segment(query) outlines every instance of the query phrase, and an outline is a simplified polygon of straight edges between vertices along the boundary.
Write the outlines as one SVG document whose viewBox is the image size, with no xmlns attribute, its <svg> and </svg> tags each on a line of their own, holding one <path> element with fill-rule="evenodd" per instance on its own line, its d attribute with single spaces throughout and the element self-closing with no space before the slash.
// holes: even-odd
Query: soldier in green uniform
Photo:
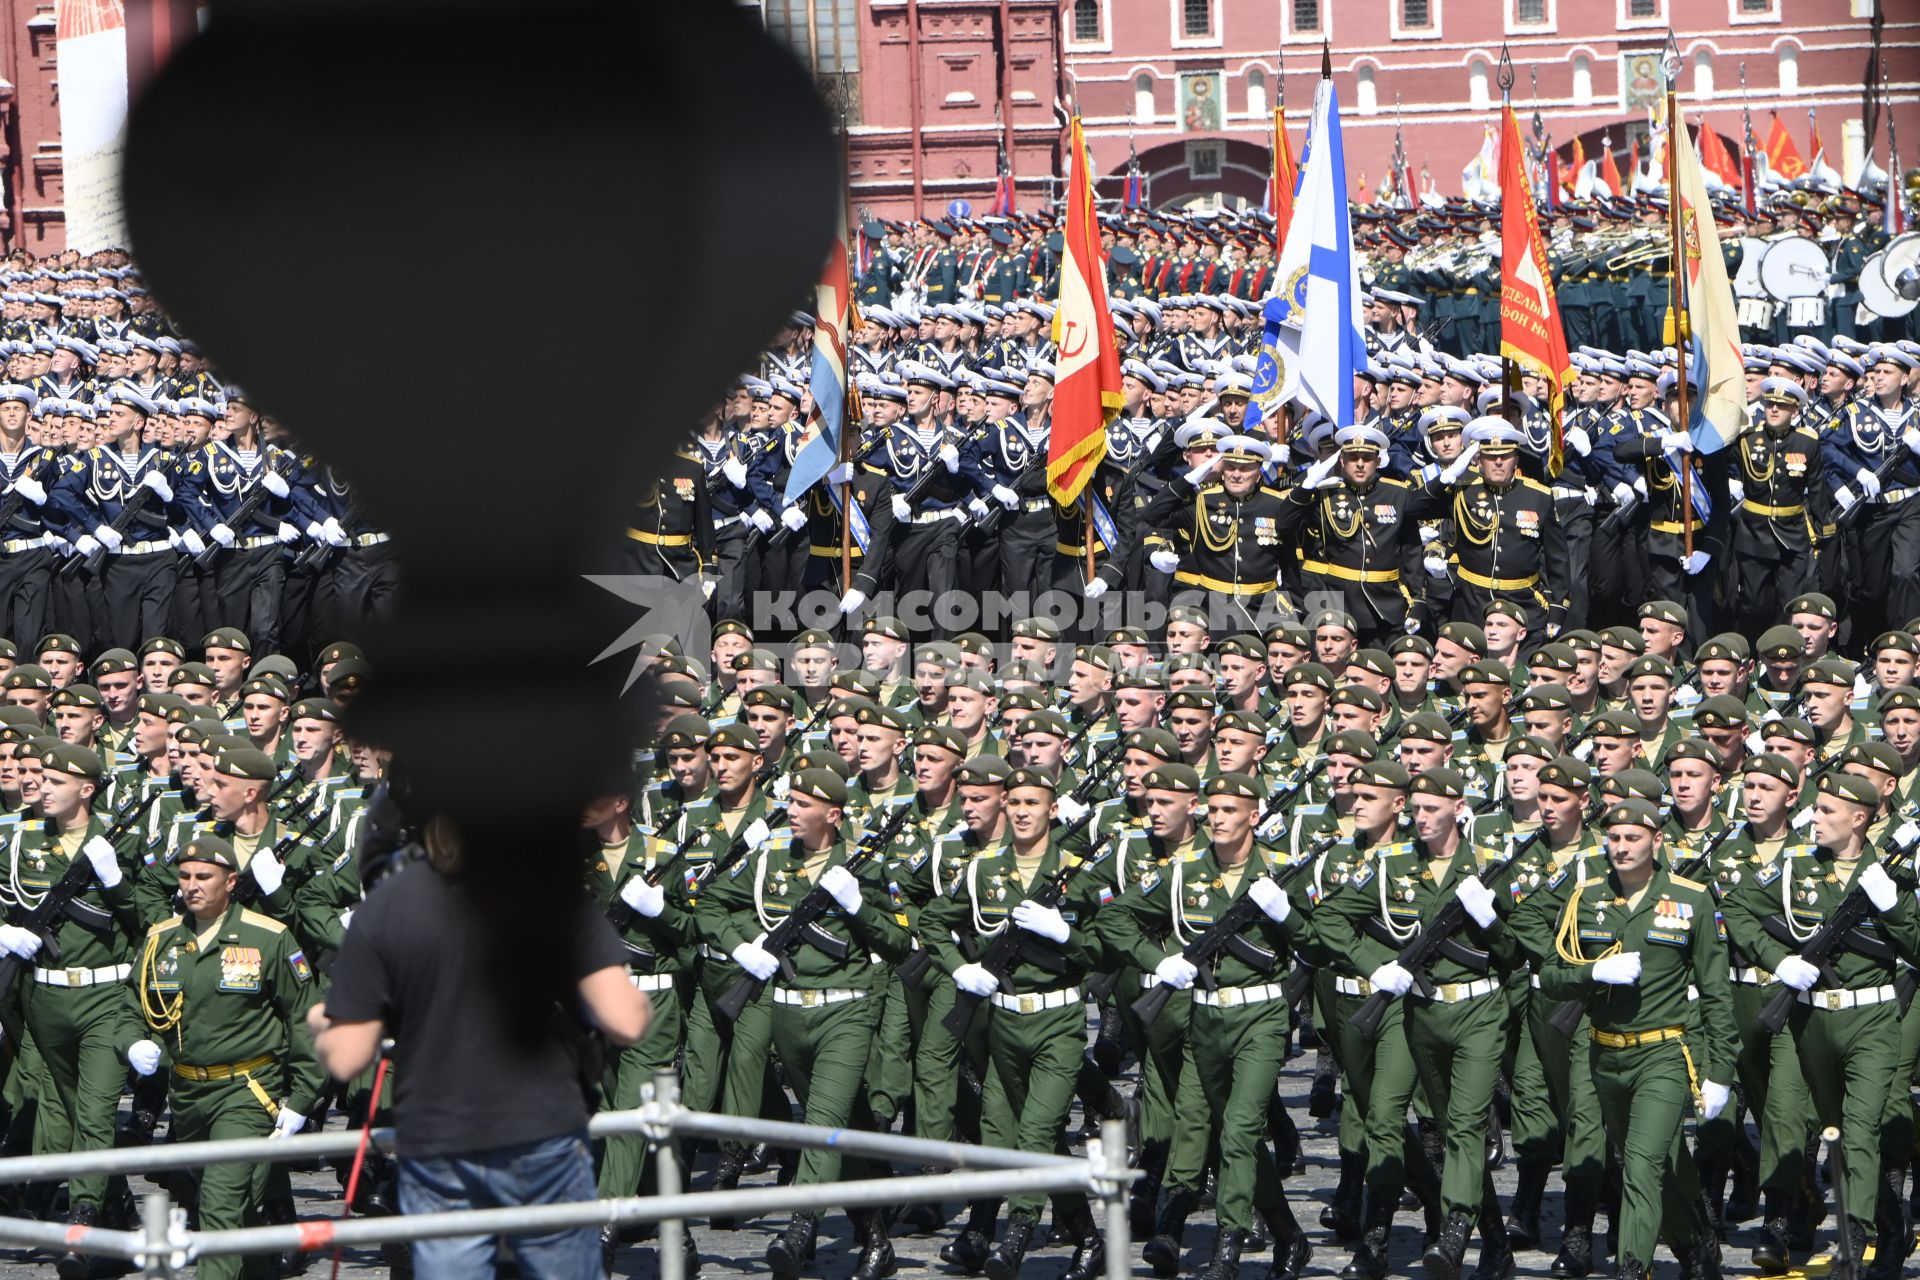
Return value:
<svg viewBox="0 0 1920 1280">
<path fill-rule="evenodd" d="M 127 1034 L 126 1060 L 141 1076 L 150 1076 L 170 1058 L 171 1139 L 189 1142 L 297 1134 L 317 1105 L 323 1082 L 306 1018 L 319 993 L 310 964 L 285 925 L 240 906 L 233 895 L 240 877 L 233 845 L 218 836 L 201 835 L 188 842 L 175 860 L 183 913 L 152 925 L 144 941 L 130 990 L 147 1038 Z M 233 1230 L 260 1222 L 255 1209 L 268 1194 L 269 1164 L 210 1164 L 200 1174 L 198 1213 L 202 1231 Z M 198 1270 L 219 1280 L 272 1273 L 259 1256 L 203 1256 Z M 124 1003 L 130 988 L 117 988 Z"/>
<path fill-rule="evenodd" d="M 1612 805 L 1605 814 L 1608 872 L 1579 879 L 1557 923 L 1555 956 L 1542 969 L 1542 989 L 1549 1000 L 1585 1000 L 1591 1023 L 1590 1057 L 1605 1126 L 1622 1162 L 1622 1204 L 1618 1220 L 1618 1275 L 1624 1280 L 1643 1280 L 1650 1272 L 1655 1241 L 1662 1236 L 1694 1276 L 1718 1275 L 1718 1245 L 1701 1211 L 1698 1175 L 1679 1135 L 1688 1106 L 1696 1106 L 1703 1121 L 1715 1119 L 1729 1102 L 1737 1052 L 1726 958 L 1713 898 L 1703 884 L 1671 875 L 1661 853 L 1660 816 L 1651 804 L 1630 798 Z M 1698 1009 L 1691 1007 L 1689 989 L 1698 991 Z"/>
</svg>

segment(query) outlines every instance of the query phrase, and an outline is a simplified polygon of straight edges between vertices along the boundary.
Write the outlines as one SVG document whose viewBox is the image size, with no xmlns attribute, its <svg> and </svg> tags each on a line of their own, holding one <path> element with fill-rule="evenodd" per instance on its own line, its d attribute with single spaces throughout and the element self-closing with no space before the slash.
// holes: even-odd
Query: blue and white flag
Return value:
<svg viewBox="0 0 1920 1280">
<path fill-rule="evenodd" d="M 843 200 L 836 236 L 816 291 L 816 323 L 812 354 L 810 385 L 813 401 L 804 443 L 794 459 L 782 501 L 790 506 L 834 467 L 839 458 L 842 433 L 850 406 L 847 347 L 856 317 L 848 268 L 848 231 Z"/>
<path fill-rule="evenodd" d="M 1266 362 L 1278 326 L 1288 324 L 1301 330 L 1298 345 L 1300 398 L 1339 427 L 1354 425 L 1354 376 L 1367 362 L 1359 297 L 1358 263 L 1353 246 L 1344 153 L 1334 82 L 1325 78 L 1318 83 L 1293 218 L 1275 271 L 1276 293 L 1266 302 L 1262 362 Z M 1255 369 L 1256 397 L 1262 381 L 1260 369 Z"/>
</svg>

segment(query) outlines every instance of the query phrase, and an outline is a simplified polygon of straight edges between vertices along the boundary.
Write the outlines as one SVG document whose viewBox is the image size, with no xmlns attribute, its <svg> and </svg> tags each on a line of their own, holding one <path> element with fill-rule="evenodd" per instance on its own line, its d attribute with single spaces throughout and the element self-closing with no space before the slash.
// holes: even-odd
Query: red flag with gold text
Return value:
<svg viewBox="0 0 1920 1280">
<path fill-rule="evenodd" d="M 1550 434 L 1549 473 L 1558 476 L 1563 466 L 1561 416 L 1564 394 L 1574 375 L 1565 333 L 1557 305 L 1546 248 L 1535 211 L 1517 120 L 1510 106 L 1504 108 L 1499 172 L 1502 218 L 1501 356 L 1548 381 Z"/>
</svg>

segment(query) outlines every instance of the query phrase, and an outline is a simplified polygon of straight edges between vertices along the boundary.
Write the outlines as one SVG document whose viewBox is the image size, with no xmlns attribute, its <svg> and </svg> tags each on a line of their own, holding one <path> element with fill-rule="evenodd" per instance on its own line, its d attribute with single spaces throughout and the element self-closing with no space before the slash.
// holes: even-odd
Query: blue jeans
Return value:
<svg viewBox="0 0 1920 1280">
<path fill-rule="evenodd" d="M 457 1157 L 399 1158 L 401 1212 L 411 1214 L 594 1200 L 597 1195 L 586 1133 L 582 1131 L 525 1144 L 494 1148 Z M 580 1280 L 602 1274 L 597 1230 L 589 1227 L 543 1234 L 508 1236 L 522 1275 L 529 1280 Z M 421 1240 L 411 1246 L 418 1280 L 465 1280 L 493 1274 L 497 1242 L 492 1235 Z"/>
</svg>

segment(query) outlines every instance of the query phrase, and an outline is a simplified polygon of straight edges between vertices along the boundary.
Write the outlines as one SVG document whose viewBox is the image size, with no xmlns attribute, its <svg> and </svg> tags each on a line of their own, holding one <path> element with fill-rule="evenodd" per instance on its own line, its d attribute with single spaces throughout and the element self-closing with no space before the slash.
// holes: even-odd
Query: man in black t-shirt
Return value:
<svg viewBox="0 0 1920 1280">
<path fill-rule="evenodd" d="M 584 1032 L 558 1003 L 546 1035 L 529 1036 L 485 982 L 488 938 L 456 872 L 457 860 L 434 851 L 432 863 L 416 863 L 391 876 L 355 913 L 334 967 L 328 999 L 311 1016 L 320 1061 L 338 1080 L 352 1079 L 374 1061 L 383 1035 L 394 1037 L 395 1112 L 402 1212 L 410 1213 L 595 1199 L 579 1053 Z M 568 928 L 558 934 L 580 1009 L 608 1039 L 623 1047 L 639 1040 L 651 1021 L 648 999 L 629 982 L 625 946 L 583 892 Z M 600 1273 L 599 1240 L 592 1228 L 511 1239 L 523 1276 L 573 1279 Z M 415 1273 L 423 1280 L 462 1280 L 494 1270 L 494 1237 L 476 1236 L 415 1242 Z"/>
</svg>

